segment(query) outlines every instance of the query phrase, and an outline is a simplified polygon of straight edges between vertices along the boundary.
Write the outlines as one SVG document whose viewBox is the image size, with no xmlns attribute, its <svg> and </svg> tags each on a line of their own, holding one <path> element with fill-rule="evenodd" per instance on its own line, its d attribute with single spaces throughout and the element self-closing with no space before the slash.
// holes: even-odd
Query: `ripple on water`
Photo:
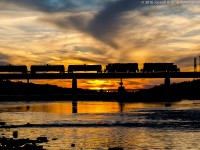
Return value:
<svg viewBox="0 0 200 150">
<path fill-rule="evenodd" d="M 71 105 L 63 103 L 49 104 L 42 103 L 40 107 L 40 103 L 34 104 L 35 103 L 29 104 L 30 109 L 26 110 L 26 104 L 22 104 L 22 108 L 18 109 L 21 104 L 13 105 L 14 111 L 3 109 L 8 106 L 0 107 L 1 112 L 0 121 L 4 121 L 8 124 L 13 124 L 18 125 L 30 123 L 35 125 L 27 127 L 22 126 L 17 129 L 19 133 L 19 138 L 29 138 L 34 139 L 40 136 L 45 136 L 49 139 L 51 139 L 44 147 L 51 150 L 58 149 L 71 149 L 71 144 L 75 144 L 74 149 L 79 149 L 83 148 L 84 150 L 99 149 L 106 150 L 110 147 L 122 147 L 126 150 L 135 149 L 143 150 L 144 149 L 185 149 L 189 148 L 194 149 L 200 149 L 199 137 L 200 121 L 200 107 L 197 106 L 193 107 L 190 103 L 186 103 L 187 107 L 185 109 L 184 105 L 178 104 L 177 105 L 173 104 L 171 108 L 165 108 L 163 104 L 150 105 L 144 104 L 125 104 L 124 106 L 123 112 L 118 111 L 118 104 L 114 103 L 108 103 L 113 106 L 106 107 L 107 103 L 100 102 L 96 103 L 94 101 L 91 105 L 87 106 L 87 101 L 77 106 L 81 109 L 81 113 L 73 114 L 68 111 L 65 112 L 65 108 L 71 110 Z M 0 134 L 6 134 L 6 136 L 12 137 L 12 133 L 17 128 L 4 129 L 6 128 L 0 128 Z M 88 111 L 86 110 L 94 108 L 97 109 L 100 107 L 98 111 L 90 113 L 92 110 Z M 103 112 L 105 106 L 106 111 Z M 110 113 L 108 109 L 114 109 L 110 111 Z"/>
</svg>

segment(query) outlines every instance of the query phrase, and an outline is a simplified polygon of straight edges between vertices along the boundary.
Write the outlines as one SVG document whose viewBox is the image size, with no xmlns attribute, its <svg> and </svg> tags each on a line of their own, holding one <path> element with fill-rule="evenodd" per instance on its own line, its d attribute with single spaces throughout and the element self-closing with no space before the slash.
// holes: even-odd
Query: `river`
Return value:
<svg viewBox="0 0 200 150">
<path fill-rule="evenodd" d="M 14 125 L 19 128 L 0 128 L 0 132 L 1 136 L 12 137 L 12 133 L 17 130 L 19 134 L 19 138 L 27 138 L 34 139 L 40 136 L 46 136 L 49 140 L 48 142 L 43 144 L 44 148 L 50 150 L 81 150 L 106 150 L 113 147 L 120 147 L 126 150 L 130 150 L 173 149 L 179 150 L 188 149 L 200 149 L 200 144 L 199 140 L 200 136 L 200 100 L 184 100 L 174 103 L 123 103 L 103 101 L 84 101 L 74 102 L 70 101 L 38 102 L 0 102 L 0 121 L 4 122 L 8 125 Z M 27 127 L 23 125 L 28 123 L 32 125 Z"/>
</svg>

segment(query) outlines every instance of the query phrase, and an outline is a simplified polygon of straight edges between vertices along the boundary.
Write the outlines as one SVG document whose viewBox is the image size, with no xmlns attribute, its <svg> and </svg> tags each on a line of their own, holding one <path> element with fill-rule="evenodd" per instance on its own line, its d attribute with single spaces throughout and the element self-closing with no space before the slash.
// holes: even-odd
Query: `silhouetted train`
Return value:
<svg viewBox="0 0 200 150">
<path fill-rule="evenodd" d="M 104 72 L 113 73 L 124 72 L 124 73 L 139 72 L 138 65 L 138 63 L 112 63 L 107 65 L 106 66 L 106 70 L 105 68 Z"/>
<path fill-rule="evenodd" d="M 138 65 L 138 63 L 111 63 L 107 65 L 104 71 L 104 73 L 134 73 L 139 72 Z M 144 68 L 139 71 L 145 73 L 154 72 L 180 72 L 180 69 L 176 67 L 178 66 L 171 63 L 144 63 L 143 67 Z M 32 65 L 30 68 L 30 73 L 33 74 L 43 72 L 54 72 L 65 73 L 65 66 L 63 65 L 50 65 L 46 64 L 48 65 Z M 73 73 L 79 71 L 95 71 L 98 73 L 102 73 L 102 66 L 100 65 L 89 65 L 83 64 L 85 65 L 69 65 L 68 68 L 68 73 Z M 22 74 L 28 73 L 27 67 L 24 65 L 17 66 L 11 65 L 6 65 L 4 66 L 0 66 L 0 72 L 19 72 L 24 73 Z"/>
<path fill-rule="evenodd" d="M 85 65 L 69 65 L 68 68 L 68 73 L 73 73 L 75 71 L 97 71 L 97 73 L 101 73 L 102 71 L 102 66 L 100 65 L 89 65 L 83 64 Z"/>
</svg>

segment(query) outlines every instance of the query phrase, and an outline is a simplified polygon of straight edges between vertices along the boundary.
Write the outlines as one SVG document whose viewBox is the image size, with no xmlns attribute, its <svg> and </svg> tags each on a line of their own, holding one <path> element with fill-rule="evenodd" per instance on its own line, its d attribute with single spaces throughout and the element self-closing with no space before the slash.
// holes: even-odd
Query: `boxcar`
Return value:
<svg viewBox="0 0 200 150">
<path fill-rule="evenodd" d="M 65 68 L 64 65 L 50 65 L 46 64 L 48 65 L 32 65 L 30 71 L 31 69 L 31 73 L 34 73 L 32 74 L 39 72 L 57 72 L 64 73 L 65 72 Z"/>
<path fill-rule="evenodd" d="M 106 67 L 105 72 L 110 73 L 117 73 L 121 72 L 124 73 L 137 72 L 139 71 L 138 67 L 138 63 L 113 63 L 106 65 Z"/>
<path fill-rule="evenodd" d="M 76 71 L 96 71 L 97 73 L 101 73 L 102 71 L 102 66 L 100 65 L 89 65 L 83 64 L 85 65 L 69 65 L 68 68 L 68 73 L 72 73 Z"/>
<path fill-rule="evenodd" d="M 0 66 L 0 72 L 20 72 L 24 74 L 27 73 L 27 66 L 23 65 L 16 66 L 14 65 L 7 65 L 3 66 Z"/>
</svg>

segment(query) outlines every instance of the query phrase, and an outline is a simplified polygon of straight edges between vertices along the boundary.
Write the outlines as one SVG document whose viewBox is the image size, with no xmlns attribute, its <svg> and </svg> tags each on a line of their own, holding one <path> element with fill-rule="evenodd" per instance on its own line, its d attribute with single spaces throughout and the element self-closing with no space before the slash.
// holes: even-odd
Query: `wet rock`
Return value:
<svg viewBox="0 0 200 150">
<path fill-rule="evenodd" d="M 48 142 L 48 141 L 47 137 L 38 137 L 37 140 L 38 143 Z"/>
<path fill-rule="evenodd" d="M 1 137 L 0 140 L 0 144 L 3 146 L 5 146 L 7 142 L 7 138 L 5 137 Z"/>
<path fill-rule="evenodd" d="M 75 143 L 74 145 L 72 142 L 71 147 L 75 147 Z"/>
<path fill-rule="evenodd" d="M 30 127 L 32 126 L 32 124 L 28 122 L 25 126 Z"/>
<path fill-rule="evenodd" d="M 171 103 L 165 103 L 165 107 L 171 107 Z"/>
<path fill-rule="evenodd" d="M 0 126 L 3 126 L 7 123 L 4 122 L 0 122 Z"/>
<path fill-rule="evenodd" d="M 52 138 L 52 140 L 58 140 L 58 138 Z"/>
<path fill-rule="evenodd" d="M 108 148 L 108 150 L 123 150 L 123 148 L 119 147 L 116 147 L 112 148 Z"/>
<path fill-rule="evenodd" d="M 13 134 L 13 138 L 18 138 L 18 131 L 14 131 Z"/>
<path fill-rule="evenodd" d="M 48 141 L 46 137 L 38 137 L 37 140 L 30 140 L 29 138 L 25 139 L 8 138 L 4 137 L 0 137 L 0 150 L 5 150 L 3 149 L 10 150 L 12 149 L 21 150 L 19 149 L 24 150 L 44 150 L 42 145 L 37 145 L 37 143 L 40 143 Z M 16 133 L 16 131 L 12 132 L 15 133 Z"/>
</svg>

